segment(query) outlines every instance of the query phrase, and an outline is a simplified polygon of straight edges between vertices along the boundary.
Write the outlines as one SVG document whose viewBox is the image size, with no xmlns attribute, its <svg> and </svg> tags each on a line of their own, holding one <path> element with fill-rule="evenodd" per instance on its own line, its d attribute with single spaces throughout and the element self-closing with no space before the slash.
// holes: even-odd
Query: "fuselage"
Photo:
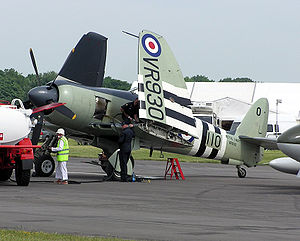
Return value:
<svg viewBox="0 0 300 241">
<path fill-rule="evenodd" d="M 128 91 L 117 90 L 85 86 L 65 80 L 56 80 L 55 83 L 58 89 L 59 97 L 58 102 L 68 103 L 65 105 L 72 110 L 78 116 L 74 121 L 55 111 L 46 116 L 46 120 L 55 125 L 53 128 L 62 127 L 68 129 L 70 134 L 79 137 L 87 134 L 92 139 L 94 136 L 100 140 L 93 143 L 94 145 L 108 150 L 118 148 L 111 143 L 116 142 L 119 135 L 118 131 L 112 127 L 112 123 L 116 124 L 122 122 L 120 111 L 120 107 L 124 104 L 135 99 L 136 95 Z M 182 135 L 182 138 L 189 142 L 191 145 L 181 145 L 167 139 L 144 132 L 140 129 L 135 131 L 145 138 L 140 138 L 139 143 L 141 147 L 151 148 L 174 153 L 220 160 L 227 165 L 230 160 L 243 160 L 242 150 L 243 146 L 239 138 L 227 133 L 226 131 L 209 123 L 196 119 L 197 136 Z M 261 157 L 253 157 L 256 159 L 255 164 Z M 255 165 L 249 163 L 249 166 Z"/>
<path fill-rule="evenodd" d="M 136 98 L 136 95 L 128 91 L 110 89 L 84 86 L 74 82 L 60 80 L 56 80 L 55 83 L 58 89 L 59 96 L 58 101 L 66 104 L 66 106 L 76 113 L 76 119 L 72 120 L 55 111 L 46 116 L 46 120 L 53 124 L 77 131 L 85 133 L 92 136 L 97 135 L 101 136 L 112 135 L 111 130 L 106 134 L 107 125 L 113 122 L 120 122 L 122 119 L 120 114 L 120 106 L 127 102 L 132 101 Z M 100 129 L 100 123 L 104 127 Z M 99 128 L 95 128 L 96 125 Z"/>
<path fill-rule="evenodd" d="M 65 128 L 71 136 L 78 138 L 87 138 L 91 140 L 93 145 L 101 148 L 108 153 L 113 153 L 118 147 L 117 140 L 120 133 L 120 123 L 122 120 L 120 108 L 123 104 L 134 100 L 137 96 L 133 92 L 112 89 L 86 86 L 71 81 L 58 78 L 55 82 L 55 86 L 49 88 L 45 86 L 41 88 L 43 98 L 43 102 L 51 100 L 54 102 L 66 103 L 66 107 L 75 113 L 77 117 L 73 120 L 56 111 L 46 114 L 44 118 L 55 126 L 47 127 L 55 131 L 59 127 Z M 138 139 L 138 146 L 187 155 L 220 160 L 225 164 L 229 164 L 253 166 L 261 160 L 263 153 L 262 149 L 254 145 L 249 145 L 240 140 L 238 136 L 229 134 L 224 130 L 211 124 L 195 118 L 196 135 L 192 136 L 176 133 L 172 133 L 167 129 L 163 130 L 156 127 L 153 121 L 135 125 L 136 139 Z M 38 100 L 38 90 L 34 95 Z M 47 95 L 47 89 L 49 89 L 49 98 Z M 149 130 L 149 124 L 154 131 Z M 54 87 L 58 93 L 55 95 Z"/>
</svg>

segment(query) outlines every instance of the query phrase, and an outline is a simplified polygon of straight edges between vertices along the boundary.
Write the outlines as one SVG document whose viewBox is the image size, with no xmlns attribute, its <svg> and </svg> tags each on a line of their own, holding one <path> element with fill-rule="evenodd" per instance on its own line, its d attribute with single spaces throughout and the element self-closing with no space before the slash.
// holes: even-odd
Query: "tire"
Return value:
<svg viewBox="0 0 300 241">
<path fill-rule="evenodd" d="M 28 186 L 30 181 L 30 176 L 31 172 L 30 168 L 29 170 L 23 170 L 22 167 L 21 161 L 20 159 L 16 161 L 16 166 L 15 173 L 16 181 L 18 186 Z"/>
<path fill-rule="evenodd" d="M 109 161 L 104 161 L 106 162 L 102 162 L 101 166 L 103 170 L 107 175 L 108 179 L 106 180 L 110 180 L 119 181 L 121 180 L 121 173 L 115 170 Z M 134 167 L 134 158 L 131 156 L 130 155 L 129 161 L 131 161 L 132 165 L 133 169 Z"/>
<path fill-rule="evenodd" d="M 0 181 L 5 181 L 9 179 L 11 177 L 13 169 L 2 169 L 4 170 L 0 170 Z"/>
<path fill-rule="evenodd" d="M 108 160 L 106 161 L 102 161 L 101 166 L 101 167 L 103 170 L 107 175 L 108 176 L 112 175 L 113 171 L 113 167 L 109 161 Z"/>
<path fill-rule="evenodd" d="M 245 178 L 247 173 L 247 172 L 244 168 L 240 167 L 239 169 L 238 167 L 238 174 L 239 178 Z"/>
<path fill-rule="evenodd" d="M 134 169 L 134 165 L 135 165 L 134 159 L 132 155 L 131 154 L 129 159 L 132 163 L 132 169 Z"/>
<path fill-rule="evenodd" d="M 36 158 L 34 159 L 35 169 L 35 175 L 37 176 L 44 177 L 48 177 L 52 175 L 55 169 L 55 163 L 51 155 L 43 155 L 38 158 Z"/>
<path fill-rule="evenodd" d="M 114 181 L 115 180 L 120 180 L 120 173 L 116 171 L 115 171 L 113 167 L 109 161 L 103 161 L 101 165 L 101 166 L 103 170 L 107 175 L 106 180 L 110 180 Z"/>
</svg>

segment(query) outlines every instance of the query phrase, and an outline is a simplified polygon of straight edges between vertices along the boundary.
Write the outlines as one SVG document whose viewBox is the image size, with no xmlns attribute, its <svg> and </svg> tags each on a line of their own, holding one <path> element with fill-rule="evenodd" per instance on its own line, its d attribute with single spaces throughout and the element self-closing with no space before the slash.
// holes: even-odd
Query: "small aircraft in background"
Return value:
<svg viewBox="0 0 300 241">
<path fill-rule="evenodd" d="M 277 139 L 276 142 L 278 149 L 288 156 L 289 157 L 284 157 L 275 159 L 271 161 L 270 161 L 269 165 L 273 168 L 279 171 L 287 173 L 296 175 L 300 178 L 300 125 L 296 125 L 282 133 Z"/>
<path fill-rule="evenodd" d="M 222 129 L 193 117 L 191 107 L 191 102 L 181 70 L 171 50 L 163 37 L 152 32 L 143 31 L 139 34 L 138 55 L 138 94 L 128 91 L 110 89 L 101 87 L 103 80 L 106 54 L 107 38 L 99 34 L 90 32 L 82 37 L 74 49 L 72 50 L 55 80 L 44 86 L 37 87 L 29 91 L 28 96 L 33 105 L 38 107 L 46 104 L 61 102 L 66 103 L 66 105 L 44 113 L 44 117 L 51 125 L 45 126 L 53 131 L 60 127 L 65 128 L 69 137 L 88 141 L 91 145 L 102 148 L 107 158 L 99 158 L 99 164 L 109 177 L 118 178 L 120 169 L 118 162 L 118 145 L 117 141 L 120 133 L 122 120 L 120 110 L 120 106 L 139 97 L 139 118 L 142 122 L 134 124 L 135 138 L 132 144 L 134 149 L 145 148 L 150 149 L 150 153 L 154 150 L 167 151 L 169 152 L 220 160 L 224 164 L 233 164 L 237 167 L 238 176 L 242 178 L 246 176 L 246 170 L 241 166 L 253 167 L 262 159 L 264 150 L 260 143 L 260 138 L 264 138 L 266 134 L 269 109 L 267 98 L 258 99 L 248 111 L 235 133 L 228 133 Z M 35 161 L 36 173 L 44 176 L 51 175 L 55 168 L 46 165 L 52 157 L 48 156 Z M 134 163 L 132 159 L 128 164 L 128 175 L 131 175 Z M 32 59 L 34 67 L 38 76 L 35 60 L 32 52 Z"/>
</svg>

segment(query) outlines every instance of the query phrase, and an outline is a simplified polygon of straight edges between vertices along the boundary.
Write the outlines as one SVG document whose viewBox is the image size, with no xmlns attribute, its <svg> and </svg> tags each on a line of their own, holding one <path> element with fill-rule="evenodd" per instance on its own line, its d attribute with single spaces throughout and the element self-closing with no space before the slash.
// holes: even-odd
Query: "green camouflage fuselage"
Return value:
<svg viewBox="0 0 300 241">
<path fill-rule="evenodd" d="M 93 145 L 104 149 L 108 154 L 113 152 L 118 148 L 117 141 L 120 131 L 120 122 L 122 121 L 120 113 L 120 106 L 135 99 L 136 95 L 126 91 L 121 91 L 102 88 L 86 87 L 76 84 L 70 84 L 70 82 L 57 80 L 56 83 L 58 87 L 60 95 L 59 102 L 65 102 L 67 107 L 71 109 L 77 116 L 76 120 L 72 120 L 55 111 L 45 117 L 49 122 L 55 125 L 51 128 L 55 130 L 57 126 L 66 128 L 72 137 L 93 139 Z M 151 148 L 170 152 L 221 160 L 224 163 L 229 163 L 238 164 L 240 161 L 251 167 L 261 160 L 263 153 L 261 148 L 255 145 L 251 145 L 240 140 L 239 136 L 226 133 L 226 131 L 198 119 L 196 119 L 197 136 L 194 137 L 182 134 L 173 133 L 158 126 L 139 124 L 134 127 L 135 133 L 140 147 Z M 266 111 L 263 103 L 259 103 L 250 109 L 255 114 L 249 118 L 254 120 L 258 108 L 264 111 L 259 113 L 258 120 Z M 253 123 L 255 130 L 257 126 Z"/>
</svg>

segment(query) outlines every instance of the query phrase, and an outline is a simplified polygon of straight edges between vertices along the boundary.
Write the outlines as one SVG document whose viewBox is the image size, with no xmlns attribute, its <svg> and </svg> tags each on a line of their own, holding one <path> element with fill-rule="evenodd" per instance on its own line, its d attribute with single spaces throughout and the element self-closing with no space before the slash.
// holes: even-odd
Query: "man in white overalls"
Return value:
<svg viewBox="0 0 300 241">
<path fill-rule="evenodd" d="M 68 161 L 69 153 L 69 147 L 67 138 L 65 137 L 65 133 L 64 129 L 60 128 L 59 128 L 56 133 L 58 140 L 57 147 L 53 147 L 52 146 L 51 151 L 57 153 L 57 162 L 56 173 L 55 177 L 56 179 L 55 183 L 60 184 L 68 184 L 67 162 Z"/>
</svg>

